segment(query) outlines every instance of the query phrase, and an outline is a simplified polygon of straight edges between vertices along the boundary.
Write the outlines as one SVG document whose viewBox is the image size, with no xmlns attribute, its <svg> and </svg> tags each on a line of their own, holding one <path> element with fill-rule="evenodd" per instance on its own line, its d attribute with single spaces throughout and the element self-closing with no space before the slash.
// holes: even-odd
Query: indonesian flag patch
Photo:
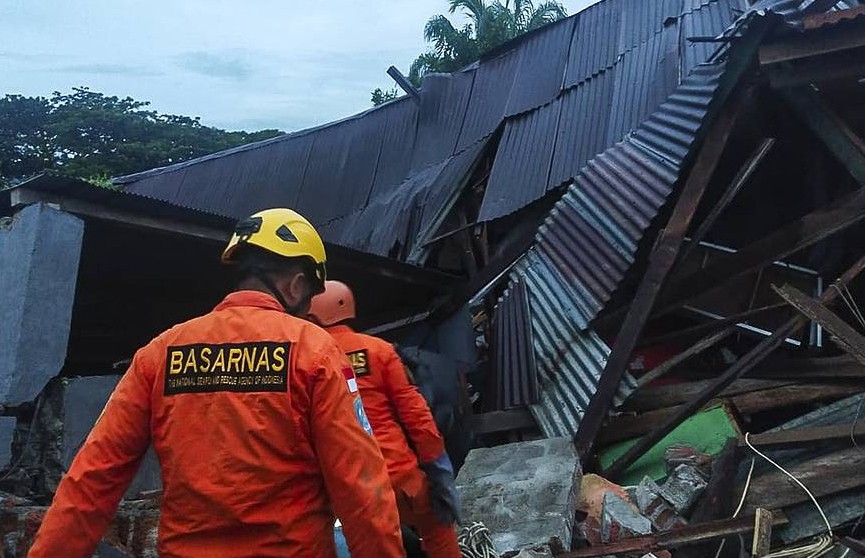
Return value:
<svg viewBox="0 0 865 558">
<path fill-rule="evenodd" d="M 342 368 L 343 373 L 347 383 L 348 387 L 350 393 L 356 393 L 358 390 L 357 383 L 355 375 L 353 368 L 347 366 Z"/>
</svg>

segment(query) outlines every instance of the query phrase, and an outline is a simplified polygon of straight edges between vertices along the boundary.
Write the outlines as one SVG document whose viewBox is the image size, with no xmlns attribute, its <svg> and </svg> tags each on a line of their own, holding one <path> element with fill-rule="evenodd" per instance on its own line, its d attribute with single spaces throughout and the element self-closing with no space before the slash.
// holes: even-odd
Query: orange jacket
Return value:
<svg viewBox="0 0 865 558">
<path fill-rule="evenodd" d="M 356 332 L 344 324 L 327 328 L 352 363 L 365 410 L 388 467 L 392 479 L 418 467 L 418 461 L 423 462 L 433 461 L 445 451 L 443 440 L 438 430 L 426 401 L 409 379 L 405 368 L 392 345 L 378 338 Z"/>
<path fill-rule="evenodd" d="M 160 461 L 164 486 L 158 547 L 161 558 L 278 557 L 335 556 L 333 533 L 334 514 L 341 519 L 353 557 L 403 557 L 397 510 L 382 456 L 373 438 L 361 429 L 362 407 L 346 383 L 347 361 L 332 339 L 319 328 L 284 313 L 275 299 L 260 292 L 242 291 L 231 294 L 210 313 L 170 329 L 139 350 L 61 484 L 30 551 L 31 558 L 89 558 L 111 520 L 116 507 L 152 441 Z"/>
</svg>

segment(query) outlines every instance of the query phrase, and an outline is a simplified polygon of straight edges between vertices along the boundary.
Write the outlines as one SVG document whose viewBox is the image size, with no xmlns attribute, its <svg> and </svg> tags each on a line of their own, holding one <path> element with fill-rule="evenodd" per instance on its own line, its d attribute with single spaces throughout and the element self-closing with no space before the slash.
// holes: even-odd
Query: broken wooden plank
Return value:
<svg viewBox="0 0 865 558">
<path fill-rule="evenodd" d="M 682 263 L 687 260 L 690 255 L 698 246 L 724 211 L 747 182 L 767 155 L 775 143 L 775 138 L 764 138 L 738 172 L 722 196 L 702 222 L 695 233 L 691 237 L 688 244 L 683 249 L 679 259 Z"/>
<path fill-rule="evenodd" d="M 843 79 L 858 79 L 865 75 L 865 65 L 863 65 L 863 56 L 865 56 L 865 48 L 861 48 L 831 55 L 832 56 L 808 59 L 792 66 L 782 65 L 770 69 L 767 73 L 771 85 L 775 88 L 785 88 Z"/>
<path fill-rule="evenodd" d="M 759 50 L 759 60 L 761 65 L 768 65 L 861 47 L 865 45 L 865 25 L 851 25 L 850 27 L 833 29 L 832 32 L 825 32 L 818 35 L 813 34 L 790 37 L 777 42 L 763 45 Z"/>
<path fill-rule="evenodd" d="M 856 447 L 849 447 L 842 450 L 797 464 L 785 466 L 790 473 L 801 481 L 817 498 L 865 486 L 865 452 Z M 773 469 L 767 473 L 753 478 L 745 502 L 745 510 L 753 510 L 757 507 L 783 508 L 809 501 L 809 496 L 801 488 L 782 472 Z"/>
<path fill-rule="evenodd" d="M 862 220 L 865 216 L 865 187 L 834 203 L 800 218 L 740 250 L 729 258 L 706 267 L 674 282 L 659 301 L 656 316 L 664 315 L 678 308 L 744 274 L 752 272 L 814 244 Z"/>
<path fill-rule="evenodd" d="M 495 411 L 484 413 L 471 415 L 468 420 L 471 431 L 478 435 L 537 428 L 537 424 L 534 418 L 527 409 L 511 409 L 513 410 Z"/>
<path fill-rule="evenodd" d="M 779 288 L 773 285 L 773 290 L 787 302 L 807 317 L 821 324 L 832 336 L 834 342 L 841 348 L 861 363 L 865 365 L 865 338 L 830 310 L 821 304 L 811 299 L 803 293 L 789 284 Z"/>
<path fill-rule="evenodd" d="M 731 326 L 709 335 L 700 340 L 689 348 L 664 362 L 637 379 L 637 385 L 640 388 L 661 377 L 682 363 L 695 356 L 712 347 L 733 333 L 737 329 Z"/>
<path fill-rule="evenodd" d="M 820 379 L 836 380 L 841 379 L 865 379 L 865 366 L 846 354 L 842 356 L 833 357 L 794 359 L 788 359 L 768 363 L 759 369 L 759 376 L 763 378 Z M 749 374 L 753 376 L 758 374 Z"/>
<path fill-rule="evenodd" d="M 776 330 L 772 335 L 761 342 L 736 362 L 700 395 L 677 411 L 675 415 L 650 434 L 643 438 L 605 472 L 606 478 L 613 480 L 646 451 L 662 439 L 697 410 L 701 408 L 725 389 L 733 382 L 749 371 L 783 343 L 786 338 L 804 325 L 807 319 L 800 315 L 792 318 Z M 851 266 L 836 282 L 839 288 L 844 288 L 865 269 L 865 257 L 862 257 Z M 836 299 L 838 291 L 834 288 L 828 288 L 819 299 L 825 304 Z"/>
<path fill-rule="evenodd" d="M 727 537 L 751 532 L 754 526 L 754 515 L 750 514 L 736 518 L 713 521 L 649 535 L 635 537 L 614 543 L 596 546 L 556 555 L 558 558 L 589 558 L 610 555 L 653 552 L 678 548 Z M 774 511 L 772 522 L 774 526 L 785 525 L 788 521 L 782 511 Z"/>
<path fill-rule="evenodd" d="M 832 400 L 861 393 L 864 388 L 860 385 L 842 383 L 825 385 L 803 384 L 793 384 L 780 387 L 735 395 L 729 399 L 739 413 L 746 415 L 805 404 Z M 598 436 L 598 443 L 605 445 L 649 434 L 662 426 L 688 406 L 684 404 L 675 407 L 663 408 L 639 414 L 623 414 L 609 417 Z M 718 403 L 711 399 L 704 407 L 708 408 Z M 699 397 L 700 393 L 690 395 L 689 401 Z M 711 381 L 702 385 L 712 385 Z"/>
<path fill-rule="evenodd" d="M 736 96 L 727 103 L 712 126 L 691 170 L 673 209 L 665 228 L 661 230 L 649 258 L 648 268 L 641 281 L 603 372 L 596 390 L 581 421 L 575 436 L 575 444 L 579 455 L 584 458 L 590 453 L 596 436 L 611 405 L 629 363 L 631 355 L 666 278 L 675 263 L 689 226 L 719 162 L 737 121 L 747 105 L 744 96 Z"/>
<path fill-rule="evenodd" d="M 865 421 L 857 424 L 842 424 L 829 426 L 793 429 L 750 435 L 749 442 L 759 449 L 782 449 L 798 447 L 810 447 L 820 444 L 843 442 L 851 443 L 855 440 L 865 442 Z M 740 440 L 740 445 L 745 447 L 744 440 Z"/>
<path fill-rule="evenodd" d="M 771 549 L 772 536 L 773 512 L 763 508 L 758 508 L 755 512 L 754 532 L 752 546 L 752 558 L 762 558 L 769 554 Z"/>
<path fill-rule="evenodd" d="M 637 391 L 618 408 L 618 412 L 645 412 L 660 409 L 674 407 L 685 403 L 698 395 L 710 385 L 713 380 L 699 380 L 662 386 L 655 388 L 647 388 Z M 796 381 L 790 380 L 740 379 L 733 383 L 718 395 L 718 398 L 731 397 L 747 393 L 793 385 Z"/>
</svg>

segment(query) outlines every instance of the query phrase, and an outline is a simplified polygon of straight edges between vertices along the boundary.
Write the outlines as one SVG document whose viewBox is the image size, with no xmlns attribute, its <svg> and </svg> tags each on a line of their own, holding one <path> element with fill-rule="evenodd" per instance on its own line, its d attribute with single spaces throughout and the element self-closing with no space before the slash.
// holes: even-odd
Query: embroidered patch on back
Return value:
<svg viewBox="0 0 865 558">
<path fill-rule="evenodd" d="M 366 376 L 370 374 L 368 359 L 368 353 L 366 349 L 356 351 L 347 353 L 346 353 L 357 377 Z"/>
<path fill-rule="evenodd" d="M 291 344 L 286 342 L 252 342 L 246 343 L 212 344 L 195 344 L 167 347 L 164 392 L 165 396 L 185 393 L 203 393 L 224 391 L 235 392 L 287 392 L 287 383 Z"/>
</svg>

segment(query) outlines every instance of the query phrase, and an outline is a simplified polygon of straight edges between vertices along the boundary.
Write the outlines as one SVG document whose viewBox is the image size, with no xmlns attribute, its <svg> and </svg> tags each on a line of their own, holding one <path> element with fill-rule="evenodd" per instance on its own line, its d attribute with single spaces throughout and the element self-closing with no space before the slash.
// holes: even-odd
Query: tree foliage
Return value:
<svg viewBox="0 0 865 558">
<path fill-rule="evenodd" d="M 431 47 L 428 51 L 419 55 L 411 65 L 408 78 L 415 86 L 419 86 L 424 75 L 431 73 L 450 73 L 465 67 L 479 59 L 483 54 L 520 35 L 561 19 L 568 16 L 564 7 L 559 1 L 543 1 L 536 4 L 531 0 L 449 0 L 449 14 L 461 13 L 469 20 L 461 26 L 455 26 L 447 16 L 439 14 L 429 18 L 424 29 L 424 37 Z M 373 103 L 377 105 L 376 96 L 373 91 Z"/>
<path fill-rule="evenodd" d="M 148 109 L 150 102 L 105 95 L 80 86 L 67 94 L 56 92 L 49 98 L 7 95 L 0 100 L 0 184 L 50 169 L 89 179 L 98 179 L 137 172 L 182 161 L 235 146 L 276 136 L 283 133 L 277 130 L 264 130 L 256 132 L 230 132 L 202 125 L 198 118 L 159 113 Z"/>
</svg>

